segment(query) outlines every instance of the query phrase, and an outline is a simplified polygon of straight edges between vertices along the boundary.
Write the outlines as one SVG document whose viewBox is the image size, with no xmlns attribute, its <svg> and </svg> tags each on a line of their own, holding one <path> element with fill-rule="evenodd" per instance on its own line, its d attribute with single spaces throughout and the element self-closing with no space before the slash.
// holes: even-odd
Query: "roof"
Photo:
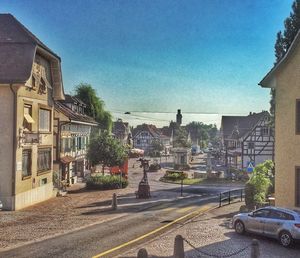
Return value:
<svg viewBox="0 0 300 258">
<path fill-rule="evenodd" d="M 84 114 L 79 113 L 75 111 L 74 111 L 64 104 L 63 101 L 55 101 L 54 106 L 55 110 L 62 113 L 67 117 L 73 122 L 80 122 L 92 124 L 96 126 L 98 124 L 95 120 L 95 119 L 91 117 Z"/>
<path fill-rule="evenodd" d="M 275 86 L 272 81 L 273 77 L 274 79 L 275 74 L 288 60 L 292 54 L 299 44 L 300 38 L 300 30 L 299 30 L 292 43 L 287 52 L 281 60 L 269 71 L 259 83 L 260 86 L 268 88 L 274 88 Z"/>
<path fill-rule="evenodd" d="M 222 116 L 221 126 L 221 130 L 223 135 L 223 139 L 234 138 L 241 138 L 245 136 L 260 120 L 266 116 L 269 116 L 269 113 L 267 111 L 263 111 L 259 113 L 251 113 L 247 116 Z"/>
<path fill-rule="evenodd" d="M 113 123 L 113 127 L 112 132 L 115 134 L 122 134 L 129 133 L 129 126 L 128 122 L 124 122 L 120 119 L 114 122 Z"/>
<path fill-rule="evenodd" d="M 133 129 L 133 137 L 136 137 L 140 132 L 144 131 L 148 131 L 152 137 L 156 138 L 160 137 L 161 133 L 159 129 L 154 125 L 148 124 L 141 124 L 143 125 L 138 125 L 137 127 Z"/>
<path fill-rule="evenodd" d="M 83 101 L 78 98 L 74 96 L 68 95 L 70 94 L 65 94 L 65 98 L 64 103 L 67 103 L 78 104 L 85 107 L 87 106 Z"/>
<path fill-rule="evenodd" d="M 17 20 L 13 15 L 9 14 L 0 14 L 0 84 L 13 83 L 24 83 L 28 80 L 31 75 L 32 66 L 36 51 L 38 47 L 44 50 L 49 54 L 60 61 L 60 57 L 58 56 L 45 45 L 34 35 Z"/>
</svg>

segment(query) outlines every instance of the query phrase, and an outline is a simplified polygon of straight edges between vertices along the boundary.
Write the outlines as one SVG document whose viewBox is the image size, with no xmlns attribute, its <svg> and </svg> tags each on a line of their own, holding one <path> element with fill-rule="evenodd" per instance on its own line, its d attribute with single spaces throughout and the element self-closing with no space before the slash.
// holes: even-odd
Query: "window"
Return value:
<svg viewBox="0 0 300 258">
<path fill-rule="evenodd" d="M 41 172 L 51 170 L 51 148 L 46 148 L 44 149 L 39 149 L 38 152 L 38 171 Z"/>
<path fill-rule="evenodd" d="M 34 121 L 32 117 L 32 106 L 30 105 L 25 104 L 24 107 L 24 116 L 23 123 L 24 131 L 32 131 L 32 123 L 34 123 Z"/>
<path fill-rule="evenodd" d="M 254 149 L 254 145 L 255 147 L 254 143 L 255 142 L 248 142 L 248 149 Z"/>
<path fill-rule="evenodd" d="M 39 112 L 39 131 L 42 132 L 50 132 L 51 130 L 51 111 L 47 109 L 40 109 Z"/>
<path fill-rule="evenodd" d="M 300 100 L 296 100 L 296 134 L 300 134 Z"/>
<path fill-rule="evenodd" d="M 268 136 L 270 131 L 269 128 L 270 127 L 261 127 L 261 136 Z"/>
<path fill-rule="evenodd" d="M 283 212 L 275 210 L 274 210 L 270 212 L 270 214 L 269 218 L 273 219 L 286 220 L 294 220 L 294 216 L 290 214 Z"/>
<path fill-rule="evenodd" d="M 267 218 L 269 215 L 270 211 L 267 209 L 263 209 L 259 210 L 253 213 L 253 216 L 256 217 L 260 217 Z"/>
<path fill-rule="evenodd" d="M 295 196 L 296 194 L 295 199 L 296 205 L 294 206 L 300 207 L 300 167 L 297 167 L 296 169 L 295 182 L 296 180 L 295 184 L 296 182 L 295 189 Z"/>
<path fill-rule="evenodd" d="M 137 144 L 140 144 L 140 139 L 137 139 Z"/>
<path fill-rule="evenodd" d="M 24 149 L 22 152 L 22 178 L 26 177 L 31 176 L 31 165 L 32 157 L 31 159 L 32 154 L 31 150 L 27 149 Z"/>
</svg>

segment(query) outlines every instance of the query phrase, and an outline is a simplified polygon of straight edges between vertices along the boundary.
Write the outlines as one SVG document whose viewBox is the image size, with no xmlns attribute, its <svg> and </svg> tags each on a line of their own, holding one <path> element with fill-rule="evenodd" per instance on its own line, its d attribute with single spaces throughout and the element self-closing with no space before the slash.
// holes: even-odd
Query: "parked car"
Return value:
<svg viewBox="0 0 300 258">
<path fill-rule="evenodd" d="M 281 245 L 285 247 L 289 247 L 293 244 L 294 240 L 300 240 L 300 212 L 283 208 L 275 207 L 267 207 L 261 208 L 249 213 L 241 213 L 234 216 L 232 222 L 234 228 L 237 233 L 242 234 L 245 232 L 248 232 L 262 235 L 278 239 Z"/>
</svg>

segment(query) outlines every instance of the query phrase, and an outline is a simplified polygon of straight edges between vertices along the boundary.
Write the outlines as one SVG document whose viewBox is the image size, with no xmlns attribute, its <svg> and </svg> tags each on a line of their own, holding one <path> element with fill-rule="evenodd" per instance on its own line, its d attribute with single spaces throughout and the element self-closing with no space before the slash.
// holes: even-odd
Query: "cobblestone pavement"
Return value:
<svg viewBox="0 0 300 258">
<path fill-rule="evenodd" d="M 153 258 L 160 257 L 173 257 L 174 240 L 176 235 L 180 234 L 199 250 L 197 251 L 186 243 L 184 243 L 185 257 L 189 258 L 196 257 L 214 257 L 208 255 L 215 255 L 218 257 L 223 257 L 234 253 L 250 245 L 252 240 L 254 238 L 259 240 L 261 257 L 266 258 L 276 257 L 281 258 L 300 257 L 300 244 L 290 249 L 285 248 L 279 245 L 277 241 L 275 240 L 249 234 L 241 235 L 236 234 L 231 227 L 231 218 L 238 210 L 242 203 L 239 202 L 234 204 L 222 207 L 201 215 L 182 225 L 180 225 L 171 231 L 167 232 L 160 236 L 150 241 L 146 244 L 141 245 L 117 257 L 128 258 L 136 257 L 139 249 L 146 248 L 149 256 Z M 243 251 L 230 257 L 236 258 L 239 257 L 250 257 L 251 250 L 249 246 Z"/>
</svg>

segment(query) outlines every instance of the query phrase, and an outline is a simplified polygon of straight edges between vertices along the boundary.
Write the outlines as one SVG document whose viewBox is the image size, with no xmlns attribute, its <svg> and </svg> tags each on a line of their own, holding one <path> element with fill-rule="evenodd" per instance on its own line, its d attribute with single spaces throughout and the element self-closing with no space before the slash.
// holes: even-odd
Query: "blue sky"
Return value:
<svg viewBox="0 0 300 258">
<path fill-rule="evenodd" d="M 269 109 L 269 90 L 260 88 L 257 84 L 273 65 L 274 59 L 274 44 L 277 32 L 283 29 L 283 22 L 291 10 L 292 0 L 181 0 L 134 0 L 104 1 L 80 0 L 24 1 L 1 0 L 0 13 L 11 13 L 55 52 L 62 58 L 63 79 L 66 92 L 71 92 L 74 86 L 81 82 L 91 83 L 96 89 L 99 95 L 105 102 L 108 110 L 117 111 L 175 112 L 179 108 L 184 112 L 197 113 L 226 114 L 230 113 L 241 114 Z"/>
</svg>

